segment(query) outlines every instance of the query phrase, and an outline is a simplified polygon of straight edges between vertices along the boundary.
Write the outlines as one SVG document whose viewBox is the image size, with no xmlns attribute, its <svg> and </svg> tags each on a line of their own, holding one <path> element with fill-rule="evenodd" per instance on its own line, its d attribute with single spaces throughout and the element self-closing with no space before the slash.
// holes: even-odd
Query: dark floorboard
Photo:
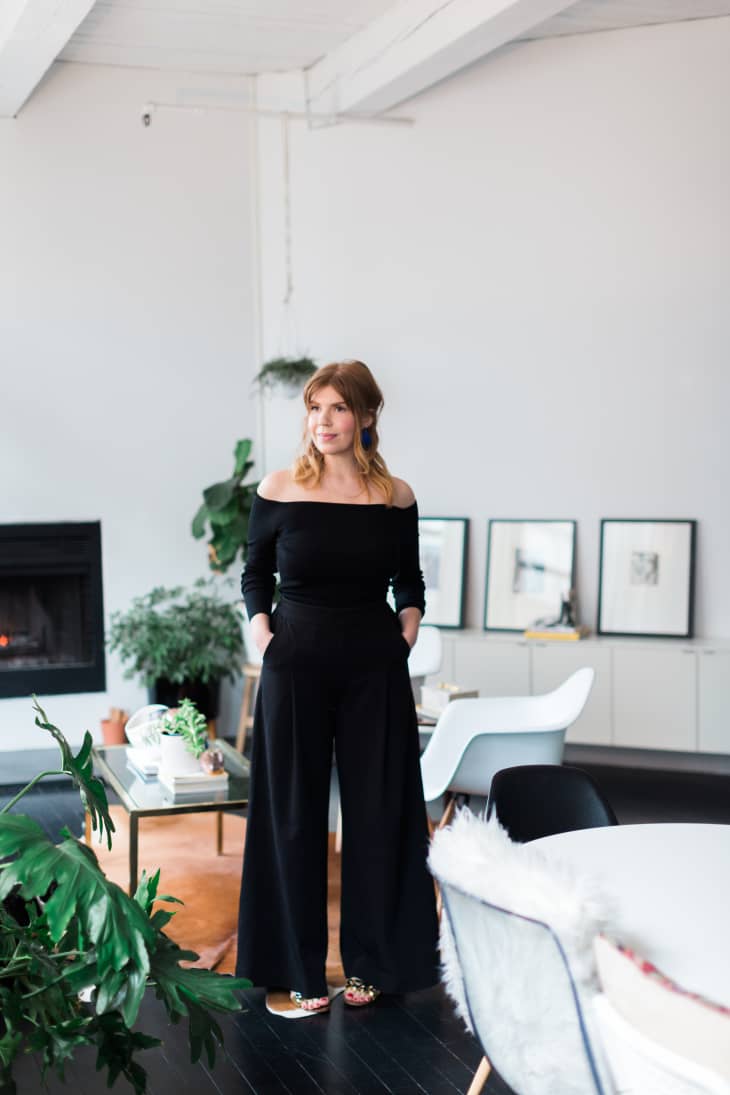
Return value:
<svg viewBox="0 0 730 1095">
<path fill-rule="evenodd" d="M 654 822 L 678 822 L 730 824 L 730 779 L 729 775 L 671 772 L 602 766 L 580 765 L 594 777 L 612 805 L 620 823 L 627 824 Z"/>
<path fill-rule="evenodd" d="M 331 1095 L 453 1095 L 467 1090 L 482 1051 L 455 1016 L 441 987 L 401 997 L 384 997 L 372 1008 L 350 1009 L 338 998 L 328 1014 L 293 1023 L 272 1016 L 265 1010 L 263 990 L 251 990 L 243 995 L 244 1011 L 220 1020 L 226 1042 L 214 1068 L 189 1063 L 186 1026 L 170 1026 L 160 1004 L 151 997 L 145 1001 L 138 1028 L 162 1038 L 164 1047 L 143 1054 L 140 1059 L 149 1074 L 149 1095 L 309 1095 L 316 1092 Z M 594 766 L 589 769 L 624 824 L 658 821 L 730 822 L 730 777 L 658 772 Z M 23 1058 L 16 1070 L 19 1095 L 68 1095 L 101 1095 L 106 1089 L 104 1075 L 96 1072 L 93 1054 L 82 1051 L 66 1069 L 66 1085 L 52 1076 L 44 1089 L 36 1062 Z M 26 796 L 19 808 L 35 817 L 54 840 L 63 826 L 80 835 L 84 820 L 77 794 L 65 783 L 48 781 Z M 5 764 L 0 771 L 0 807 L 19 790 L 19 780 L 32 776 Z M 495 1075 L 490 1076 L 484 1095 L 511 1095 L 508 1087 Z M 132 1087 L 122 1080 L 114 1086 L 115 1095 L 131 1095 Z"/>
</svg>

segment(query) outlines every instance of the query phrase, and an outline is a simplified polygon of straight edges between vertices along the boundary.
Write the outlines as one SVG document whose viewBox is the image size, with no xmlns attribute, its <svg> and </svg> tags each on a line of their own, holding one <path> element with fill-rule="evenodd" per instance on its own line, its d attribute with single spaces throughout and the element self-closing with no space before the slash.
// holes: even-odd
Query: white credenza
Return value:
<svg viewBox="0 0 730 1095">
<path fill-rule="evenodd" d="M 573 744 L 726 756 L 730 757 L 730 639 L 661 640 L 657 639 L 589 638 L 574 643 L 529 641 L 518 635 L 473 631 L 443 631 L 444 659 L 439 679 L 458 682 L 462 687 L 478 689 L 481 696 L 539 694 L 553 689 L 577 669 L 587 665 L 595 669 L 595 683 L 583 714 L 569 730 L 565 741 Z"/>
</svg>

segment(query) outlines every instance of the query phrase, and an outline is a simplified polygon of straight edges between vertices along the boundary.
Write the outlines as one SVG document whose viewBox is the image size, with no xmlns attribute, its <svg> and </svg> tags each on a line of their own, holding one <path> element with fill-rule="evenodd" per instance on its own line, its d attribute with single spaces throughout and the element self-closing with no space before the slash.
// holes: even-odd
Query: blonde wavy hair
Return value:
<svg viewBox="0 0 730 1095">
<path fill-rule="evenodd" d="M 365 486 L 382 495 L 387 506 L 392 506 L 394 489 L 392 478 L 384 461 L 378 450 L 379 438 L 377 428 L 377 420 L 384 403 L 382 393 L 369 369 L 363 362 L 353 360 L 327 364 L 313 374 L 303 391 L 303 399 L 307 412 L 318 391 L 329 385 L 336 390 L 355 416 L 354 457 L 361 477 Z M 293 480 L 308 488 L 319 485 L 324 469 L 324 458 L 308 434 L 306 418 L 303 436 L 304 449 L 293 465 Z M 371 443 L 367 449 L 362 446 L 361 432 L 367 420 Z"/>
</svg>

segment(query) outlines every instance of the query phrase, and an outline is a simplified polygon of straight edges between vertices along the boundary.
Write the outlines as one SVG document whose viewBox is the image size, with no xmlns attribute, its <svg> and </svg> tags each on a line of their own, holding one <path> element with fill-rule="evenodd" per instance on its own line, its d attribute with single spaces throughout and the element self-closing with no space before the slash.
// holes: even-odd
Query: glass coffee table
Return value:
<svg viewBox="0 0 730 1095">
<path fill-rule="evenodd" d="M 222 750 L 229 779 L 226 789 L 172 795 L 156 778 L 144 778 L 127 763 L 127 746 L 93 746 L 92 755 L 96 774 L 113 789 L 129 816 L 129 894 L 134 895 L 138 882 L 138 827 L 140 818 L 165 815 L 210 812 L 216 812 L 216 851 L 219 856 L 222 852 L 222 815 L 224 810 L 241 809 L 248 805 L 250 773 L 249 761 L 225 741 L 216 738 L 215 745 Z M 86 843 L 91 844 L 92 834 L 90 816 L 86 813 Z"/>
</svg>

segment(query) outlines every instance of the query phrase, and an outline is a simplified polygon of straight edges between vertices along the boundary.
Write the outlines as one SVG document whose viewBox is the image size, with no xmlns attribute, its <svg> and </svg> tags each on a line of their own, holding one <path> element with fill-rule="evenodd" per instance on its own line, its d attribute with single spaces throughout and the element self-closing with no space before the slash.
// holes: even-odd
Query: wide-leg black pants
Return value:
<svg viewBox="0 0 730 1095">
<path fill-rule="evenodd" d="M 251 786 L 240 907 L 237 973 L 258 985 L 285 987 L 312 997 L 326 995 L 328 811 L 333 741 L 337 763 L 343 820 L 341 950 L 345 972 L 390 993 L 426 988 L 438 981 L 437 928 L 433 883 L 426 866 L 428 836 L 420 770 L 417 725 L 407 665 L 408 647 L 395 614 L 385 603 L 352 610 L 305 606 L 284 601 L 272 615 L 273 638 L 265 651 L 254 719 Z"/>
</svg>

